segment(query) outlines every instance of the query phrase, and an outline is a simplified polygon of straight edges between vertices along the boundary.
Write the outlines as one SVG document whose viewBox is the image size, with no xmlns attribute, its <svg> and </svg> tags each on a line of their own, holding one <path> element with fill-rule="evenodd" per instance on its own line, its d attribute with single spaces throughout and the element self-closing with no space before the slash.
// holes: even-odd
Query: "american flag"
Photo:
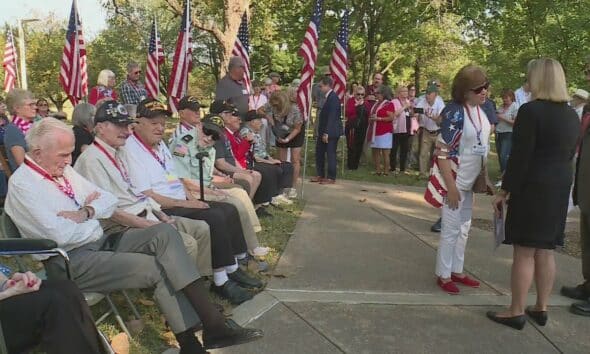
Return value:
<svg viewBox="0 0 590 354">
<path fill-rule="evenodd" d="M 192 68 L 192 31 L 190 9 L 190 0 L 185 0 L 185 7 L 182 18 L 182 23 L 176 45 L 171 76 L 168 88 L 169 104 L 170 108 L 173 112 L 177 112 L 178 101 L 186 95 L 188 86 L 188 75 Z"/>
<path fill-rule="evenodd" d="M 249 55 L 249 32 L 247 16 L 246 12 L 244 12 L 238 33 L 237 38 L 232 51 L 232 56 L 237 56 L 242 58 L 245 64 L 244 81 L 245 86 L 248 92 L 251 92 L 250 68 Z"/>
<path fill-rule="evenodd" d="M 159 67 L 164 61 L 164 55 L 157 28 L 156 20 L 154 18 L 151 30 L 148 52 L 146 70 L 145 86 L 149 96 L 157 99 L 160 93 L 159 78 Z"/>
<path fill-rule="evenodd" d="M 60 83 L 73 105 L 77 104 L 79 100 L 88 95 L 87 60 L 82 28 L 82 24 L 78 13 L 76 0 L 73 0 L 68 26 L 66 34 L 66 38 L 62 57 L 60 73 Z"/>
<path fill-rule="evenodd" d="M 322 15 L 322 6 L 323 0 L 316 0 L 312 17 L 305 34 L 304 39 L 300 48 L 298 54 L 302 56 L 304 60 L 304 64 L 301 73 L 301 82 L 297 91 L 297 102 L 305 121 L 309 120 L 309 116 L 311 104 L 311 87 L 314 75 L 315 75 L 315 67 L 317 60 L 320 23 Z"/>
<path fill-rule="evenodd" d="M 17 56 L 15 47 L 14 42 L 14 38 L 10 29 L 8 29 L 7 34 L 4 54 L 3 65 L 5 71 L 4 86 L 4 91 L 8 92 L 13 89 L 16 85 L 17 75 L 17 66 L 16 62 Z"/>
<path fill-rule="evenodd" d="M 348 39 L 348 11 L 345 11 L 343 16 L 335 45 L 329 67 L 332 78 L 334 82 L 333 88 L 334 92 L 338 95 L 341 101 L 343 101 L 346 91 L 347 75 L 347 69 L 348 63 L 347 59 Z"/>
</svg>

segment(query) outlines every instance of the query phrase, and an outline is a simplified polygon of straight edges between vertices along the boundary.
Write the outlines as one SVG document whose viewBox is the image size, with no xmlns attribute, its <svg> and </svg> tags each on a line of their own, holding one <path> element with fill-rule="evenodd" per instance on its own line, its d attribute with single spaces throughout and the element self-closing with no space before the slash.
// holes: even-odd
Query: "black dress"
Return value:
<svg viewBox="0 0 590 354">
<path fill-rule="evenodd" d="M 71 165 L 73 166 L 78 157 L 82 153 L 81 149 L 83 145 L 89 145 L 93 143 L 94 137 L 92 133 L 87 130 L 83 128 L 78 126 L 73 126 L 73 130 L 75 138 L 75 148 L 72 154 L 72 161 Z"/>
<path fill-rule="evenodd" d="M 535 100 L 520 107 L 513 130 L 512 147 L 503 181 L 502 188 L 510 193 L 508 205 L 504 243 L 533 248 L 550 249 L 563 245 L 563 238 L 569 198 L 573 177 L 573 162 L 579 131 L 580 122 L 574 110 L 566 104 L 541 100 Z"/>
</svg>

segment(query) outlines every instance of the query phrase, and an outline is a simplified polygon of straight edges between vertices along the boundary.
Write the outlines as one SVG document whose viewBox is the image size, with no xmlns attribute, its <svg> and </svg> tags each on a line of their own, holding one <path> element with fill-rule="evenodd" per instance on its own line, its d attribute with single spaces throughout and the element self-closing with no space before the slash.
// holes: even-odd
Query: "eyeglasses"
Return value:
<svg viewBox="0 0 590 354">
<path fill-rule="evenodd" d="M 220 137 L 218 132 L 209 128 L 203 127 L 202 129 L 204 135 L 209 136 L 215 141 L 219 140 Z"/>
<path fill-rule="evenodd" d="M 133 74 L 138 75 L 136 74 L 141 74 L 142 73 L 141 69 L 140 71 L 133 72 Z"/>
<path fill-rule="evenodd" d="M 357 93 L 356 96 L 359 97 L 363 97 L 366 95 L 363 93 Z"/>
<path fill-rule="evenodd" d="M 484 84 L 475 88 L 472 88 L 471 91 L 472 91 L 476 94 L 480 94 L 485 88 L 487 91 L 490 85 L 490 83 L 489 82 L 485 82 Z"/>
</svg>

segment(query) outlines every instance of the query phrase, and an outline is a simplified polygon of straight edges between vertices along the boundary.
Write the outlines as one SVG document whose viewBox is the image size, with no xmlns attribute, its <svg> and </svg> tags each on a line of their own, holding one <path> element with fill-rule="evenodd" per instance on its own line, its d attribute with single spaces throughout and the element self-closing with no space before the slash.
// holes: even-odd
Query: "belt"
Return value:
<svg viewBox="0 0 590 354">
<path fill-rule="evenodd" d="M 428 133 L 434 135 L 434 134 L 438 134 L 440 132 L 440 128 L 439 130 L 435 130 L 433 131 L 427 130 Z"/>
</svg>

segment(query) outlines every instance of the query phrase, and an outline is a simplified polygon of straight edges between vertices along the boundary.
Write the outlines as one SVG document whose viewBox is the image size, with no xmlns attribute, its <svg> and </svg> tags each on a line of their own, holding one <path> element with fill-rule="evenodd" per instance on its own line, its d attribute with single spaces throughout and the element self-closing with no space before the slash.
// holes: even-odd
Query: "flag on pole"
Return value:
<svg viewBox="0 0 590 354">
<path fill-rule="evenodd" d="M 169 106 L 173 112 L 177 112 L 178 101 L 187 94 L 188 84 L 188 75 L 192 68 L 192 31 L 190 9 L 190 0 L 185 0 L 185 6 L 180 30 L 176 45 L 171 75 L 168 88 Z"/>
<path fill-rule="evenodd" d="M 154 18 L 152 25 L 148 49 L 145 83 L 146 90 L 149 96 L 157 99 L 160 93 L 159 78 L 159 67 L 164 61 L 164 55 L 157 28 L 156 18 Z"/>
<path fill-rule="evenodd" d="M 348 10 L 346 10 L 341 21 L 340 29 L 338 33 L 329 67 L 330 67 L 330 72 L 334 83 L 333 88 L 334 92 L 337 94 L 341 101 L 343 101 L 346 90 L 348 61 L 347 60 L 348 38 Z"/>
<path fill-rule="evenodd" d="M 233 48 L 232 53 L 233 56 L 237 56 L 242 58 L 245 64 L 245 68 L 243 80 L 246 88 L 248 92 L 251 92 L 250 68 L 249 53 L 249 32 L 247 14 L 248 13 L 244 12 L 239 29 L 236 41 Z"/>
<path fill-rule="evenodd" d="M 17 55 L 12 32 L 10 29 L 8 29 L 6 39 L 5 49 L 3 61 L 3 65 L 5 73 L 4 84 L 4 92 L 8 92 L 13 89 L 16 85 L 17 77 L 17 62 L 16 64 Z"/>
<path fill-rule="evenodd" d="M 298 54 L 302 56 L 304 60 L 304 64 L 301 73 L 301 82 L 297 91 L 297 104 L 306 122 L 309 118 L 311 103 L 311 97 L 310 97 L 313 78 L 315 74 L 315 67 L 317 60 L 320 23 L 322 15 L 322 6 L 323 0 L 316 0 L 311 20 L 305 34 L 303 41 L 299 50 Z"/>
<path fill-rule="evenodd" d="M 59 80 L 63 88 L 74 106 L 84 97 L 88 95 L 87 60 L 82 28 L 82 24 L 78 12 L 76 0 L 73 0 L 66 36 L 61 63 L 60 76 Z"/>
</svg>

